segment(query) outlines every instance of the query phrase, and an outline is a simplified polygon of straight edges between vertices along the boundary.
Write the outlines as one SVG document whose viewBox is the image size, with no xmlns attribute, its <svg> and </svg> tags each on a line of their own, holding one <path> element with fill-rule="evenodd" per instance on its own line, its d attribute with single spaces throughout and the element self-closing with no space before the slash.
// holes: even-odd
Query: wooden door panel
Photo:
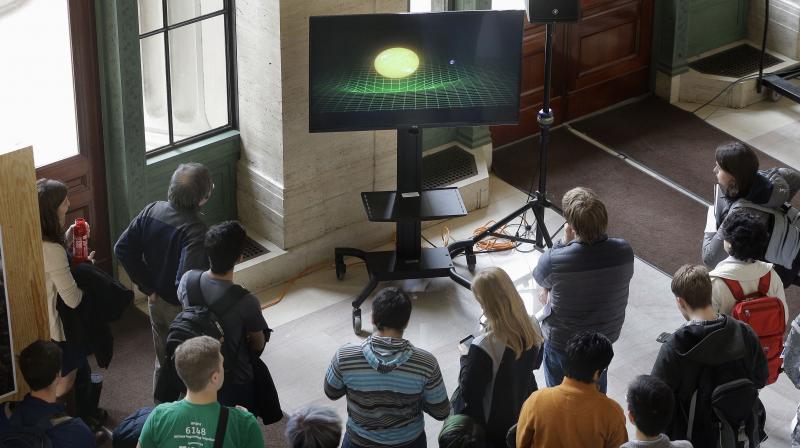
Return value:
<svg viewBox="0 0 800 448">
<path fill-rule="evenodd" d="M 546 30 L 544 25 L 526 23 L 523 37 L 521 70 L 520 119 L 517 125 L 494 126 L 490 128 L 494 146 L 497 147 L 526 137 L 539 131 L 536 117 L 543 104 Z M 563 78 L 564 56 L 564 38 L 563 25 L 557 25 L 553 37 L 553 57 L 551 99 L 551 107 L 554 111 L 556 122 L 560 122 L 563 115 L 561 99 L 563 92 L 563 83 L 559 80 Z"/>
<path fill-rule="evenodd" d="M 554 36 L 551 101 L 556 123 L 576 118 L 648 92 L 649 86 L 649 72 L 652 36 L 654 0 L 582 0 L 582 17 L 578 23 L 557 24 Z M 523 40 L 522 73 L 520 104 L 520 121 L 518 125 L 494 126 L 491 130 L 494 146 L 498 147 L 537 133 L 536 115 L 541 108 L 544 71 L 545 26 L 526 24 Z"/>
<path fill-rule="evenodd" d="M 652 0 L 634 0 L 623 3 L 618 2 L 607 4 L 604 9 L 597 8 L 586 12 L 580 23 L 569 28 L 568 45 L 567 92 L 572 92 L 625 75 L 649 65 L 652 28 Z"/>
</svg>

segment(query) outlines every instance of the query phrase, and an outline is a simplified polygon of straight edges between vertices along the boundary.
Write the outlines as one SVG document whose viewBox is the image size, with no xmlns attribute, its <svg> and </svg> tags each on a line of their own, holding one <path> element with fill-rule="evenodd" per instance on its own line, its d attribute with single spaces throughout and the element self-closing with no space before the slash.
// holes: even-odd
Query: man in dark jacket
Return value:
<svg viewBox="0 0 800 448">
<path fill-rule="evenodd" d="M 209 199 L 214 186 L 209 170 L 200 163 L 180 164 L 172 175 L 168 192 L 168 202 L 158 201 L 147 205 L 131 223 L 116 243 L 115 254 L 132 280 L 148 298 L 149 310 L 156 356 L 154 378 L 155 385 L 165 351 L 166 338 L 169 326 L 181 309 L 177 296 L 177 286 L 184 273 L 192 269 L 207 269 L 208 262 L 203 245 L 206 228 L 199 216 L 199 210 Z"/>
<path fill-rule="evenodd" d="M 562 207 L 566 221 L 563 240 L 542 255 L 532 275 L 540 288 L 539 301 L 543 303 L 546 317 L 541 324 L 545 336 L 544 353 L 544 370 L 547 387 L 560 385 L 564 376 L 562 363 L 567 341 L 573 336 L 585 331 L 595 331 L 601 333 L 614 343 L 619 338 L 625 315 L 629 291 L 629 284 L 633 274 L 634 252 L 626 240 L 607 237 L 606 232 L 608 218 L 606 208 L 594 192 L 588 188 L 578 187 L 567 192 L 562 199 Z M 605 394 L 607 373 L 603 371 L 599 383 L 600 390 Z"/>
<path fill-rule="evenodd" d="M 18 424 L 24 427 L 31 427 L 42 424 L 52 425 L 45 433 L 54 448 L 90 448 L 96 446 L 94 434 L 80 418 L 71 418 L 67 416 L 63 405 L 57 402 L 56 391 L 61 378 L 62 356 L 61 349 L 53 342 L 40 340 L 32 343 L 19 354 L 19 366 L 23 377 L 32 390 L 20 403 L 5 403 L 0 411 L 0 432 L 15 431 L 14 424 Z"/>
<path fill-rule="evenodd" d="M 768 365 L 757 335 L 747 324 L 715 312 L 712 306 L 711 295 L 712 288 L 707 269 L 702 266 L 684 265 L 676 272 L 672 281 L 672 289 L 679 309 L 688 321 L 663 343 L 651 373 L 665 382 L 672 390 L 676 398 L 676 404 L 671 426 L 666 433 L 672 440 L 689 439 L 694 446 L 713 446 L 712 425 L 697 423 L 709 421 L 711 412 L 710 403 L 698 398 L 691 437 L 687 436 L 688 421 L 686 417 L 689 413 L 693 394 L 702 386 L 701 381 L 712 382 L 709 386 L 714 387 L 731 380 L 743 378 L 749 379 L 757 389 L 764 388 L 768 375 Z"/>
</svg>

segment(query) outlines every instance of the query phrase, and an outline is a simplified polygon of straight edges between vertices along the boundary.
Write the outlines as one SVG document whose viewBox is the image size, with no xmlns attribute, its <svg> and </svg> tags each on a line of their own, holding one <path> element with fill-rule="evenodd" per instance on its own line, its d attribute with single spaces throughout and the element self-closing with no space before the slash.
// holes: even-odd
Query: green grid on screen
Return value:
<svg viewBox="0 0 800 448">
<path fill-rule="evenodd" d="M 516 80 L 490 69 L 449 65 L 420 67 L 412 76 L 399 79 L 391 79 L 381 76 L 370 66 L 345 73 L 318 84 L 315 106 L 320 113 L 362 112 L 462 108 L 510 105 L 515 102 L 513 84 Z"/>
</svg>

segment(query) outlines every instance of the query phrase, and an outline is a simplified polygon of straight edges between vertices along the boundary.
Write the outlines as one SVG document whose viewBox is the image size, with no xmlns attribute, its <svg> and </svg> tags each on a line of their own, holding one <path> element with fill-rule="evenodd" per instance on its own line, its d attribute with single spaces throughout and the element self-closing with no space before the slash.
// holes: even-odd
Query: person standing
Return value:
<svg viewBox="0 0 800 448">
<path fill-rule="evenodd" d="M 575 335 L 567 343 L 563 357 L 564 379 L 560 385 L 535 391 L 525 402 L 520 413 L 516 434 L 516 448 L 566 448 L 589 447 L 618 448 L 628 440 L 624 414 L 620 405 L 599 391 L 599 380 L 614 356 L 612 345 L 608 338 L 597 332 L 588 332 Z"/>
<path fill-rule="evenodd" d="M 544 370 L 547 387 L 559 386 L 564 376 L 563 361 L 566 342 L 574 335 L 588 330 L 603 333 L 612 343 L 618 339 L 623 325 L 628 298 L 630 281 L 633 275 L 634 253 L 629 243 L 622 239 L 610 238 L 606 235 L 608 217 L 605 205 L 591 189 L 578 187 L 567 192 L 562 199 L 562 210 L 566 221 L 563 240 L 542 255 L 533 273 L 534 278 L 540 287 L 539 299 L 548 314 L 542 323 L 545 340 L 544 349 Z M 604 371 L 599 380 L 600 390 L 605 393 L 608 373 Z"/>
<path fill-rule="evenodd" d="M 449 415 L 451 408 L 438 363 L 433 355 L 412 345 L 403 335 L 408 323 L 412 308 L 411 300 L 398 288 L 385 288 L 378 292 L 372 306 L 372 320 L 377 332 L 369 337 L 360 345 L 348 344 L 338 349 L 329 366 L 324 382 L 324 391 L 327 397 L 333 400 L 346 396 L 349 417 L 342 447 L 352 448 L 389 446 L 408 448 L 423 448 L 427 446 L 423 415 L 423 410 L 437 420 L 443 420 Z"/>
<path fill-rule="evenodd" d="M 469 415 L 476 423 L 486 429 L 486 447 L 505 448 L 508 430 L 517 422 L 522 405 L 529 395 L 538 389 L 533 371 L 541 366 L 543 341 L 538 323 L 527 313 L 525 306 L 511 279 L 505 271 L 496 267 L 490 267 L 477 274 L 472 283 L 472 290 L 487 319 L 486 331 L 473 340 L 466 355 L 462 357 L 459 380 L 462 402 L 457 400 L 453 403 L 454 413 Z"/>
<path fill-rule="evenodd" d="M 179 376 L 186 386 L 187 394 L 182 400 L 158 405 L 149 415 L 139 437 L 137 448 L 210 448 L 218 446 L 242 448 L 264 448 L 263 436 L 254 415 L 239 406 L 229 408 L 221 405 L 217 399 L 217 394 L 225 380 L 225 375 L 220 342 L 208 336 L 199 336 L 185 341 L 175 350 L 175 366 Z M 221 444 L 215 443 L 218 438 L 222 440 Z"/>
<path fill-rule="evenodd" d="M 146 206 L 133 220 L 117 241 L 115 248 L 115 254 L 133 282 L 148 298 L 148 305 L 156 357 L 153 384 L 155 388 L 165 350 L 166 340 L 169 326 L 181 309 L 177 294 L 177 287 L 184 273 L 193 269 L 207 270 L 208 266 L 204 245 L 206 226 L 200 219 L 199 209 L 209 200 L 214 186 L 210 172 L 204 165 L 197 163 L 180 164 L 172 175 L 168 191 L 168 201 L 157 201 Z"/>
<path fill-rule="evenodd" d="M 182 278 L 178 288 L 178 296 L 182 306 L 187 307 L 194 303 L 203 303 L 207 306 L 223 306 L 226 310 L 217 316 L 223 331 L 222 351 L 226 361 L 226 381 L 220 391 L 219 402 L 228 406 L 240 405 L 252 411 L 256 409 L 255 396 L 255 382 L 254 373 L 251 356 L 259 356 L 264 349 L 266 341 L 265 332 L 269 328 L 263 316 L 258 298 L 233 283 L 234 265 L 241 260 L 243 247 L 246 241 L 246 230 L 236 221 L 226 221 L 210 227 L 205 237 L 205 246 L 210 262 L 210 269 L 206 271 L 188 271 Z"/>
</svg>

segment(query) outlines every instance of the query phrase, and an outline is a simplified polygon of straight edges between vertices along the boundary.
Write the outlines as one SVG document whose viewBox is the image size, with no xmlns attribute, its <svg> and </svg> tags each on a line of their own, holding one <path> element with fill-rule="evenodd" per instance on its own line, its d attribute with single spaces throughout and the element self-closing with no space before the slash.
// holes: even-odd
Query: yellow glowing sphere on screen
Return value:
<svg viewBox="0 0 800 448">
<path fill-rule="evenodd" d="M 393 47 L 385 50 L 378 54 L 374 61 L 374 67 L 379 74 L 387 78 L 396 79 L 407 77 L 415 72 L 419 66 L 419 57 L 415 52 L 409 49 L 400 47 Z"/>
</svg>

